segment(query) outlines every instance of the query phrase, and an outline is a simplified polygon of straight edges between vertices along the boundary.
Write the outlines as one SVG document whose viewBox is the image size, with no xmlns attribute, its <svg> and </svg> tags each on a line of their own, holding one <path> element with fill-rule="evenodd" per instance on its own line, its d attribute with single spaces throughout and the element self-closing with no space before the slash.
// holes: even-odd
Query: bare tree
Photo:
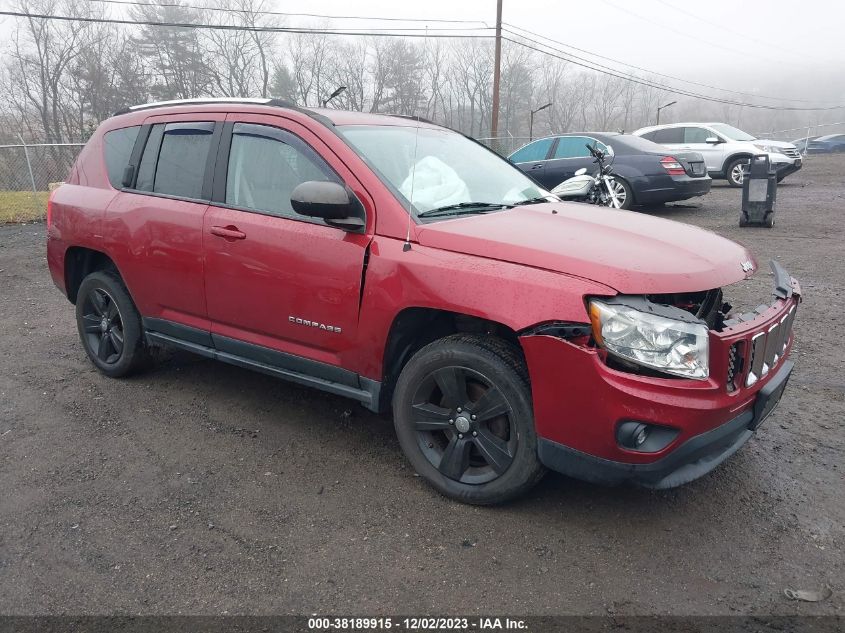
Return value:
<svg viewBox="0 0 845 633">
<path fill-rule="evenodd" d="M 160 99 L 181 99 L 211 95 L 213 82 L 211 70 L 197 29 L 189 27 L 155 27 L 144 24 L 134 42 L 138 51 L 145 59 L 152 72 L 150 91 L 153 97 Z M 197 10 L 175 3 L 155 5 L 137 5 L 130 10 L 134 20 L 151 22 L 185 24 L 200 22 L 200 15 Z"/>
</svg>

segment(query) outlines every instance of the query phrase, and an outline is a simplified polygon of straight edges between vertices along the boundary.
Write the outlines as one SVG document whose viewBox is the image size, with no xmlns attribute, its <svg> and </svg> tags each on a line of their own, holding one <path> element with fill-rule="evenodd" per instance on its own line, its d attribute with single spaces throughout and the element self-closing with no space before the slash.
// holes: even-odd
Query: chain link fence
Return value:
<svg viewBox="0 0 845 633">
<path fill-rule="evenodd" d="M 483 137 L 475 139 L 505 157 L 506 157 L 530 141 L 529 137 L 525 136 L 516 136 L 506 135 L 508 136 L 488 137 Z M 533 137 L 535 139 L 541 137 Z"/>
<path fill-rule="evenodd" d="M 22 144 L 0 145 L 0 224 L 44 219 L 46 212 L 46 205 L 51 184 L 65 180 L 76 157 L 85 144 L 79 143 L 55 144 Z"/>
</svg>

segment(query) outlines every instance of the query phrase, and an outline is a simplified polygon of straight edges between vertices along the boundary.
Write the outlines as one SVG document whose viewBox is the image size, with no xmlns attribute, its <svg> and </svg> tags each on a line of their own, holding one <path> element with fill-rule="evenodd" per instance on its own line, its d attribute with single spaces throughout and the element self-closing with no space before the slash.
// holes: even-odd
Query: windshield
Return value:
<svg viewBox="0 0 845 633">
<path fill-rule="evenodd" d="M 731 140 L 738 141 L 751 141 L 756 140 L 756 137 L 748 134 L 736 128 L 726 124 L 712 124 L 711 127 Z"/>
<path fill-rule="evenodd" d="M 491 207 L 506 207 L 550 196 L 548 192 L 542 189 L 519 170 L 497 154 L 451 130 L 408 126 L 369 126 L 349 125 L 336 128 L 374 170 L 406 207 L 410 205 L 414 216 L 440 208 L 460 208 L 461 213 L 473 212 L 471 203 L 478 203 L 480 212 L 489 212 Z"/>
</svg>

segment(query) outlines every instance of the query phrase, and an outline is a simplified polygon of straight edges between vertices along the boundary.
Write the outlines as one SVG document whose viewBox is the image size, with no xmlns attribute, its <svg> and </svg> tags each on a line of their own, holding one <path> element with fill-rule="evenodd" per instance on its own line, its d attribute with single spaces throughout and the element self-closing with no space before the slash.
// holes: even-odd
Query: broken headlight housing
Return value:
<svg viewBox="0 0 845 633">
<path fill-rule="evenodd" d="M 591 300 L 589 306 L 593 336 L 596 343 L 612 354 L 632 363 L 668 374 L 688 378 L 703 380 L 709 377 L 709 332 L 706 324 L 685 319 L 677 319 L 637 309 L 631 306 Z M 654 305 L 644 301 L 642 306 Z"/>
</svg>

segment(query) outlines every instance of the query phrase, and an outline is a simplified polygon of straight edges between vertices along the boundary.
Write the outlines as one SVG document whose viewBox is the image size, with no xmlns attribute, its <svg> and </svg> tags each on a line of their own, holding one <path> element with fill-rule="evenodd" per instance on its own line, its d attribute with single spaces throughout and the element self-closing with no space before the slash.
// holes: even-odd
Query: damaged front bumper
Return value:
<svg viewBox="0 0 845 633">
<path fill-rule="evenodd" d="M 705 380 L 647 376 L 608 367 L 600 350 L 577 340 L 534 334 L 521 337 L 531 377 L 540 460 L 549 468 L 584 480 L 613 485 L 627 481 L 650 487 L 665 488 L 680 485 L 706 474 L 741 447 L 777 404 L 794 366 L 788 359 L 794 341 L 793 324 L 801 293 L 799 284 L 774 262 L 773 302 L 726 321 L 720 331 L 709 330 L 710 376 Z M 620 443 L 620 426 L 633 423 L 644 425 L 664 441 L 644 443 L 638 450 Z"/>
</svg>

